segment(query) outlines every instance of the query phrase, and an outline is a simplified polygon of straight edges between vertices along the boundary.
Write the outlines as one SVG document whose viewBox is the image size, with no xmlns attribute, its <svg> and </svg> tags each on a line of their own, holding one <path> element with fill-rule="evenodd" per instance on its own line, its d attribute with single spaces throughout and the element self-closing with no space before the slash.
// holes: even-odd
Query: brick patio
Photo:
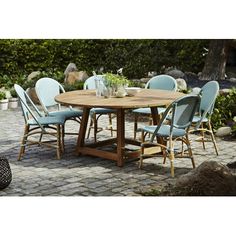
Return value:
<svg viewBox="0 0 236 236">
<path fill-rule="evenodd" d="M 167 161 L 165 165 L 162 164 L 162 157 L 151 158 L 144 161 L 144 168 L 140 170 L 137 162 L 127 162 L 123 168 L 117 167 L 115 162 L 99 158 L 87 156 L 78 156 L 75 154 L 76 136 L 66 136 L 65 141 L 65 152 L 60 160 L 56 160 L 56 153 L 55 149 L 34 146 L 26 148 L 26 153 L 21 161 L 17 161 L 21 137 L 23 133 L 24 120 L 19 108 L 14 110 L 0 111 L 0 122 L 1 126 L 0 139 L 0 155 L 8 158 L 12 169 L 13 179 L 10 186 L 0 192 L 0 196 L 139 196 L 142 191 L 174 183 L 176 179 L 170 176 L 169 162 Z M 216 160 L 224 164 L 234 161 L 236 161 L 236 146 L 233 142 L 218 140 L 219 151 L 220 155 L 216 158 L 212 143 L 207 143 L 207 150 L 203 150 L 199 142 L 193 142 L 193 150 L 197 167 L 202 161 L 211 160 Z M 177 177 L 191 170 L 191 161 L 186 159 L 181 160 L 177 159 L 175 162 L 175 175 Z M 126 120 L 126 135 L 132 137 L 133 133 L 133 122 Z M 79 128 L 77 123 L 68 122 L 66 127 L 70 130 L 77 131 Z M 102 139 L 106 136 L 111 134 L 107 130 L 98 134 L 99 139 Z M 104 117 L 98 121 L 106 126 L 107 119 Z"/>
</svg>

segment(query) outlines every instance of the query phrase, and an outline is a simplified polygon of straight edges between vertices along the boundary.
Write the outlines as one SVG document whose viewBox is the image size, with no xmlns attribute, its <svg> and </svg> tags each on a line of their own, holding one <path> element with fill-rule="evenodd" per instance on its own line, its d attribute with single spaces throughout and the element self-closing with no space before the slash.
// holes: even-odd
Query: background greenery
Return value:
<svg viewBox="0 0 236 236">
<path fill-rule="evenodd" d="M 101 67 L 105 68 L 103 72 L 114 72 L 122 66 L 124 75 L 130 79 L 137 79 L 147 75 L 147 71 L 154 71 L 161 72 L 165 67 L 175 66 L 184 71 L 198 72 L 202 70 L 204 63 L 204 47 L 208 48 L 209 40 L 166 40 L 144 39 L 139 40 L 121 39 L 102 40 L 94 39 L 76 39 L 72 40 L 46 39 L 2 39 L 0 42 L 0 75 L 17 76 L 24 74 L 29 75 L 32 71 L 63 72 L 70 62 L 74 62 L 79 70 L 85 70 L 90 75 L 93 70 L 98 71 Z"/>
<path fill-rule="evenodd" d="M 232 88 L 229 93 L 225 94 L 222 94 L 218 95 L 218 96 L 215 103 L 214 111 L 211 118 L 214 130 L 215 129 L 217 129 L 223 126 L 230 126 L 232 129 L 234 137 L 236 134 L 236 88 Z"/>
<path fill-rule="evenodd" d="M 116 72 L 119 68 L 123 67 L 123 74 L 129 79 L 138 79 L 147 76 L 147 71 L 156 71 L 162 74 L 166 68 L 174 66 L 183 71 L 197 72 L 202 71 L 204 64 L 206 50 L 203 48 L 208 48 L 209 40 L 161 40 L 149 39 L 135 40 L 121 39 L 103 40 L 91 39 L 87 40 L 83 39 L 76 40 L 40 39 L 0 39 L 0 86 L 10 90 L 13 97 L 15 95 L 13 87 L 14 83 L 21 84 L 25 90 L 29 87 L 33 87 L 37 80 L 42 77 L 51 77 L 58 80 L 60 83 L 64 83 L 64 71 L 70 62 L 75 63 L 78 69 L 86 71 L 90 75 L 93 70 L 98 71 L 103 66 L 103 73 L 108 72 Z M 236 120 L 234 121 L 236 114 L 236 90 L 234 89 L 227 95 L 221 95 L 217 98 L 214 112 L 212 118 L 213 127 L 216 129 L 224 125 L 229 125 L 236 131 Z M 67 91 L 83 88 L 83 82 L 78 82 L 73 85 L 64 84 L 66 92 Z M 27 76 L 34 71 L 41 71 L 41 73 L 31 81 L 27 81 Z"/>
</svg>

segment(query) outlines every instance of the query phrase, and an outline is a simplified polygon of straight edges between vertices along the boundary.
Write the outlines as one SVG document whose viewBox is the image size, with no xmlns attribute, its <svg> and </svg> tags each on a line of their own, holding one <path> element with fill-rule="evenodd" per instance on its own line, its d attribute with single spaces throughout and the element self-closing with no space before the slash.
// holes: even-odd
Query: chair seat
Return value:
<svg viewBox="0 0 236 236">
<path fill-rule="evenodd" d="M 201 117 L 199 116 L 194 116 L 192 122 L 192 123 L 196 123 L 200 121 Z M 202 121 L 203 122 L 208 122 L 208 118 L 206 117 L 204 117 Z"/>
<path fill-rule="evenodd" d="M 151 114 L 151 109 L 149 108 L 137 108 L 139 109 L 135 109 L 131 112 L 137 113 L 144 114 Z M 164 113 L 166 109 L 167 108 L 162 107 L 158 107 L 157 110 L 158 110 L 158 114 Z"/>
<path fill-rule="evenodd" d="M 65 121 L 65 117 L 62 116 L 58 117 L 52 117 L 49 116 L 45 117 L 37 117 L 38 120 L 41 125 L 43 125 L 58 124 L 63 125 Z M 30 119 L 26 122 L 30 125 L 38 125 L 38 124 L 34 119 Z"/>
<path fill-rule="evenodd" d="M 77 110 L 71 109 L 73 110 L 67 109 L 69 110 L 61 110 L 57 111 L 49 112 L 49 116 L 64 117 L 66 119 L 73 117 L 79 117 L 83 115 L 83 112 L 81 110 Z"/>
<path fill-rule="evenodd" d="M 168 125 L 162 125 L 159 130 L 157 134 L 157 136 L 168 137 L 170 136 L 170 126 Z M 183 129 L 173 128 L 173 137 L 181 137 L 185 135 L 186 133 L 187 132 Z M 143 132 L 147 132 L 153 134 L 157 126 L 146 126 L 141 129 L 145 131 Z"/>
<path fill-rule="evenodd" d="M 90 111 L 91 114 L 100 114 L 115 113 L 116 111 L 117 110 L 106 108 L 92 108 Z"/>
</svg>

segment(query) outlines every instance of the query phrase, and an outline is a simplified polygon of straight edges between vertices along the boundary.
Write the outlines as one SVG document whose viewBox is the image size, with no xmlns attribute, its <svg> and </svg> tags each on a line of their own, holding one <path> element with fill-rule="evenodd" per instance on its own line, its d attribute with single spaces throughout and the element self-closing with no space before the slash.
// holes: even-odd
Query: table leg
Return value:
<svg viewBox="0 0 236 236">
<path fill-rule="evenodd" d="M 124 165 L 124 156 L 125 138 L 125 126 L 124 109 L 117 109 L 117 165 L 121 167 L 122 166 Z"/>
<path fill-rule="evenodd" d="M 82 119 L 80 124 L 79 135 L 78 133 L 77 147 L 76 151 L 79 155 L 80 151 L 80 147 L 83 147 L 84 145 L 86 132 L 87 126 L 90 110 L 90 108 L 84 107 L 83 110 L 83 114 Z"/>
<path fill-rule="evenodd" d="M 157 107 L 153 107 L 151 108 L 153 123 L 153 125 L 157 125 L 160 121 L 160 114 L 158 114 L 158 110 Z M 163 145 L 166 145 L 166 141 L 162 140 L 164 139 L 160 137 L 157 137 L 157 142 Z M 165 151 L 162 147 L 162 149 L 163 157 L 165 155 Z"/>
<path fill-rule="evenodd" d="M 160 115 L 158 113 L 157 107 L 151 107 L 151 111 L 152 115 L 153 125 L 157 125 L 159 123 L 160 119 Z"/>
</svg>

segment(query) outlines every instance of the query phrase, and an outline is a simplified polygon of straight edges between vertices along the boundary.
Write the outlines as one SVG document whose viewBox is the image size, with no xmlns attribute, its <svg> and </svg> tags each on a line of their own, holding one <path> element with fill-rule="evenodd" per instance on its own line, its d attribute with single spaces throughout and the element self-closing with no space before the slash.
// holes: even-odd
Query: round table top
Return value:
<svg viewBox="0 0 236 236">
<path fill-rule="evenodd" d="M 176 99 L 185 95 L 183 93 L 164 90 L 152 89 L 143 89 L 134 96 L 126 96 L 122 98 L 112 97 L 108 98 L 100 97 L 96 97 L 96 93 L 95 90 L 79 90 L 63 93 L 55 97 L 55 100 L 59 103 L 67 105 L 86 107 L 92 108 L 96 107 L 100 107 L 118 109 L 122 108 L 126 109 L 130 108 L 153 107 L 164 106 L 168 105 Z"/>
</svg>

